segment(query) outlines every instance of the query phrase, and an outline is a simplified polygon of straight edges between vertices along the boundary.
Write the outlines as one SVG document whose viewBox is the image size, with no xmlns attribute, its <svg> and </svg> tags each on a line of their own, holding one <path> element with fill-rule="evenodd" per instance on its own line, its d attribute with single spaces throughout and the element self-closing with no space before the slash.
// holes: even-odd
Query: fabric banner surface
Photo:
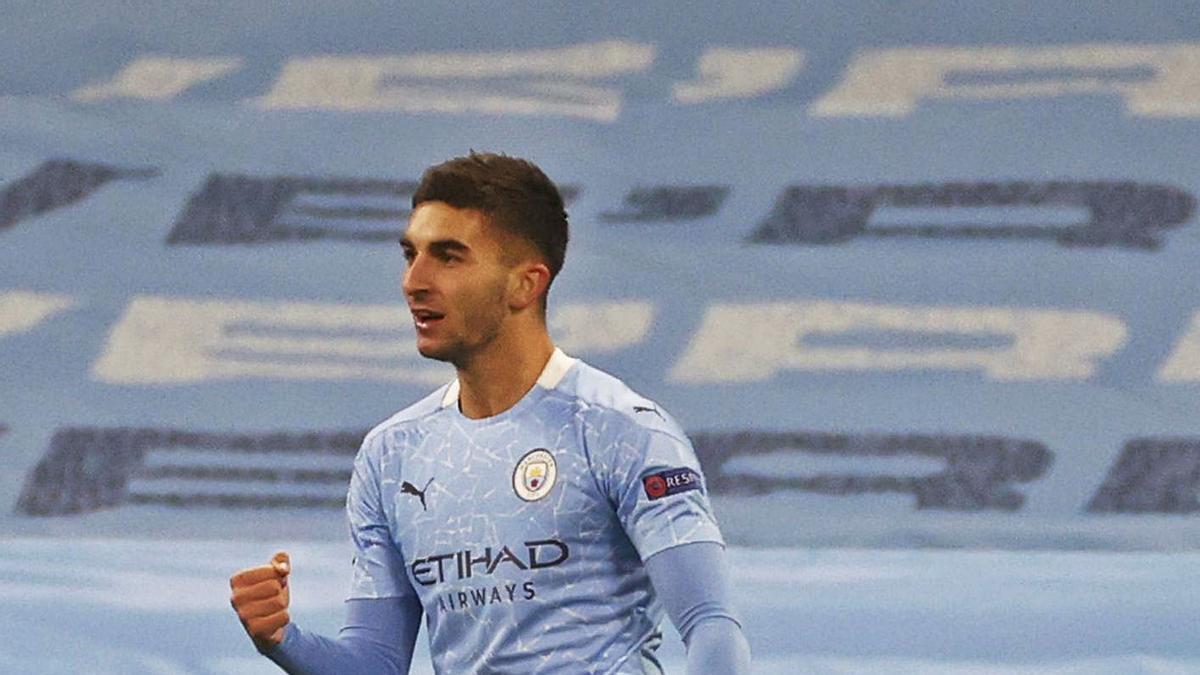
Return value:
<svg viewBox="0 0 1200 675">
<path fill-rule="evenodd" d="M 1200 546 L 1200 222 L 1200 14 L 1191 3 L 820 3 L 608 3 L 591 11 L 535 3 L 395 8 L 372 3 L 157 3 L 143 8 L 13 2 L 0 29 L 0 491 L 0 532 L 203 533 L 219 530 L 226 509 L 285 514 L 297 532 L 344 536 L 335 515 L 362 432 L 454 376 L 445 365 L 420 359 L 400 293 L 400 236 L 422 168 L 474 148 L 530 157 L 563 187 L 572 229 L 566 265 L 550 296 L 550 330 L 562 349 L 618 376 L 678 418 L 693 439 L 727 536 L 734 543 L 1176 549 Z"/>
</svg>

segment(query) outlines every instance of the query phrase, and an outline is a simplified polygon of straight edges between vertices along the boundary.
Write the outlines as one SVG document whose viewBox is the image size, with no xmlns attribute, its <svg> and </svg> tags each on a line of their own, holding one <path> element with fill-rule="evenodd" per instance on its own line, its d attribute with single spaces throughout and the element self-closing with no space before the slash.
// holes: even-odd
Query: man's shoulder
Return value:
<svg viewBox="0 0 1200 675">
<path fill-rule="evenodd" d="M 588 418 L 620 433 L 638 430 L 666 433 L 680 440 L 686 440 L 686 436 L 679 425 L 669 413 L 655 401 L 637 392 L 619 378 L 589 364 L 579 361 L 574 376 L 564 383 L 564 393 L 574 397 Z"/>
<path fill-rule="evenodd" d="M 388 431 L 396 430 L 418 422 L 422 419 L 437 412 L 443 408 L 442 403 L 447 390 L 453 383 L 447 383 L 420 400 L 397 412 L 373 427 L 365 436 L 363 446 L 368 445 L 384 437 Z"/>
</svg>

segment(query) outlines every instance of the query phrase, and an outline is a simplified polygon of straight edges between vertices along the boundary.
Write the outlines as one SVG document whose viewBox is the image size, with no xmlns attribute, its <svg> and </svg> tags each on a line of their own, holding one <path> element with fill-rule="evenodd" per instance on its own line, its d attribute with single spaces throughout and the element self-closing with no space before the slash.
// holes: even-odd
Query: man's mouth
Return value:
<svg viewBox="0 0 1200 675">
<path fill-rule="evenodd" d="M 440 313 L 425 309 L 415 309 L 411 312 L 414 318 L 415 324 L 418 330 L 425 330 L 436 324 L 440 320 L 444 319 L 445 315 Z"/>
</svg>

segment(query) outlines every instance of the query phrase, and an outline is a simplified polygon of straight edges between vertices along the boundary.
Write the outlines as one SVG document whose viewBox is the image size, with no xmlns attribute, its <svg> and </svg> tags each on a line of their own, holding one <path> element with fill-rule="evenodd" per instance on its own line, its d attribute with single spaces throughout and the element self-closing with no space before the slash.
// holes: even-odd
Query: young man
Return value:
<svg viewBox="0 0 1200 675">
<path fill-rule="evenodd" d="M 553 183 L 532 163 L 512 157 L 473 153 L 427 169 L 414 196 L 411 219 L 401 242 L 407 263 L 402 288 L 415 324 L 419 353 L 454 365 L 458 378 L 368 432 L 355 460 L 346 507 L 356 551 L 346 622 L 335 639 L 309 633 L 288 620 L 290 561 L 282 551 L 268 565 L 242 570 L 231 578 L 233 605 L 258 650 L 290 673 L 407 673 L 421 616 L 425 615 L 434 667 L 438 673 L 660 673 L 656 655 L 664 609 L 688 645 L 688 673 L 743 673 L 749 670 L 749 648 L 731 609 L 723 546 L 693 449 L 680 428 L 663 410 L 616 379 L 556 350 L 546 330 L 546 293 L 563 263 L 568 236 L 563 202 Z"/>
</svg>

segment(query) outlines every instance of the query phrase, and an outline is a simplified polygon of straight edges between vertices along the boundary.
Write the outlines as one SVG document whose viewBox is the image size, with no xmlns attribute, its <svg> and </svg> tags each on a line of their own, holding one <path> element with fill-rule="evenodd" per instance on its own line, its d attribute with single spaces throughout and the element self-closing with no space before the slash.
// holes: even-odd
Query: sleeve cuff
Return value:
<svg viewBox="0 0 1200 675">
<path fill-rule="evenodd" d="M 644 542 L 640 546 L 635 543 L 639 556 L 643 562 L 656 555 L 670 549 L 697 543 L 714 543 L 719 545 L 722 549 L 726 548 L 726 544 L 719 530 L 715 527 L 707 528 L 702 532 L 694 533 L 684 540 L 667 538 L 659 538 Z"/>
</svg>

